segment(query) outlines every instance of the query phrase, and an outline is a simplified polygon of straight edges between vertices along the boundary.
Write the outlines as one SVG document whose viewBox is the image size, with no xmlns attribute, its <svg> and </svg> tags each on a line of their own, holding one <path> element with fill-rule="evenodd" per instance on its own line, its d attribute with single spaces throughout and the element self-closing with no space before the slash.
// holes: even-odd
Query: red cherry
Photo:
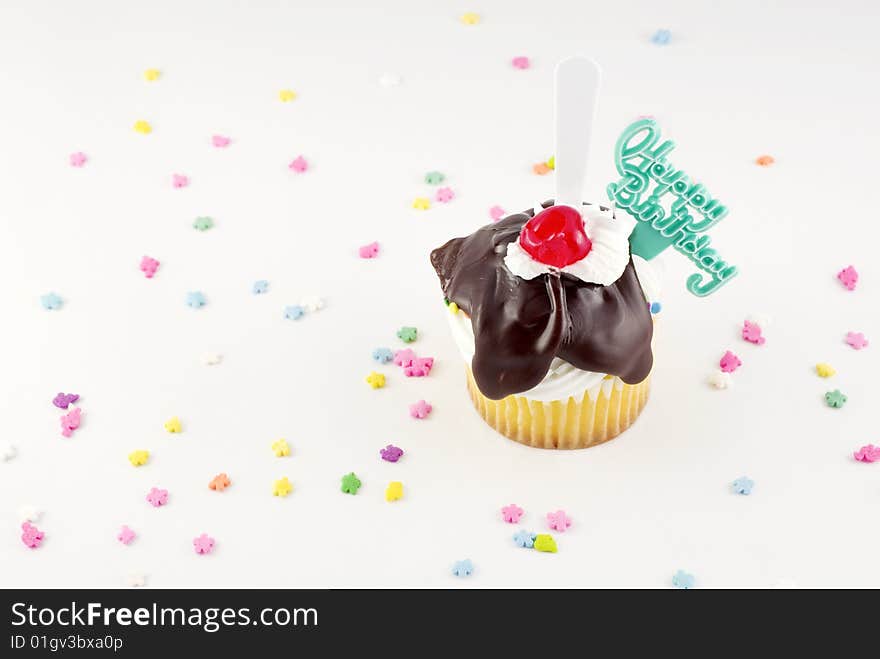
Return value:
<svg viewBox="0 0 880 659">
<path fill-rule="evenodd" d="M 523 249 L 539 262 L 559 268 L 569 265 L 582 259 L 590 252 L 592 244 L 585 232 L 584 224 L 580 212 L 569 206 L 561 205 L 548 207 L 533 217 L 524 225 L 519 240 Z"/>
</svg>

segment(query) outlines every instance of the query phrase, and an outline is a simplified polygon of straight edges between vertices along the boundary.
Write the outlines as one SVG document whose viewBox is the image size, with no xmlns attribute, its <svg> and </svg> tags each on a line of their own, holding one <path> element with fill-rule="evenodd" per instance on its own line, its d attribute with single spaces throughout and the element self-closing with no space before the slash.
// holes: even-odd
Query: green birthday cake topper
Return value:
<svg viewBox="0 0 880 659">
<path fill-rule="evenodd" d="M 615 144 L 615 165 L 622 178 L 607 185 L 608 195 L 617 208 L 623 209 L 638 221 L 630 239 L 632 253 L 650 260 L 670 246 L 689 258 L 704 274 L 696 273 L 687 278 L 687 290 L 698 296 L 705 296 L 714 292 L 737 274 L 737 267 L 728 263 L 711 246 L 711 237 L 704 233 L 727 215 L 728 209 L 718 199 L 713 199 L 702 184 L 694 183 L 684 171 L 675 168 L 665 157 L 675 146 L 672 141 L 666 140 L 659 144 L 660 132 L 653 119 L 641 119 L 628 126 Z M 667 211 L 663 205 L 665 195 L 671 195 L 673 200 Z"/>
</svg>

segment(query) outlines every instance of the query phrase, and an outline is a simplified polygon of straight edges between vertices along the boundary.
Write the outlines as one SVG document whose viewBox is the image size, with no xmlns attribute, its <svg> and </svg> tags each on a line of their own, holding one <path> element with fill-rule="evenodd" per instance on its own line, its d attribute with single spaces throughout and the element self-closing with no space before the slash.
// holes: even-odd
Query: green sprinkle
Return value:
<svg viewBox="0 0 880 659">
<path fill-rule="evenodd" d="M 210 229 L 215 225 L 211 217 L 202 216 L 195 219 L 192 226 L 196 229 L 200 231 L 205 231 Z"/>
<path fill-rule="evenodd" d="M 442 183 L 445 179 L 445 175 L 441 172 L 437 171 L 431 171 L 426 173 L 424 179 L 426 184 L 433 185 L 438 185 Z"/>
<path fill-rule="evenodd" d="M 400 339 L 406 343 L 410 343 L 414 342 L 417 338 L 417 328 L 404 326 L 398 330 L 397 335 Z"/>
<path fill-rule="evenodd" d="M 342 477 L 341 482 L 341 491 L 348 494 L 355 495 L 361 486 L 361 482 L 357 477 L 354 472 L 350 472 Z"/>
<path fill-rule="evenodd" d="M 841 408 L 847 401 L 847 396 L 842 393 L 841 391 L 836 389 L 836 390 L 825 393 L 825 400 L 828 406 L 834 408 Z"/>
</svg>

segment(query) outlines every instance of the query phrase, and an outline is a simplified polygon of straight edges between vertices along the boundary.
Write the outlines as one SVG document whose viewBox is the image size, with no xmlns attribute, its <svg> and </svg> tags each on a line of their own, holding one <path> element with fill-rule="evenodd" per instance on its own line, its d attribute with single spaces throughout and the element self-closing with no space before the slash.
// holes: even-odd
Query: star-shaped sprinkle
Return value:
<svg viewBox="0 0 880 659">
<path fill-rule="evenodd" d="M 257 295 L 265 294 L 268 290 L 269 286 L 269 282 L 266 280 L 258 280 L 253 283 L 252 288 L 252 294 Z"/>
<path fill-rule="evenodd" d="M 541 162 L 533 165 L 532 170 L 536 175 L 543 176 L 549 174 L 550 171 L 552 171 L 548 164 L 545 162 Z"/>
<path fill-rule="evenodd" d="M 199 231 L 203 232 L 209 230 L 214 227 L 214 222 L 212 218 L 208 216 L 199 216 L 194 220 L 192 224 L 193 228 Z"/>
<path fill-rule="evenodd" d="M 154 507 L 159 507 L 167 504 L 168 498 L 168 490 L 152 487 L 146 496 L 146 500 Z"/>
<path fill-rule="evenodd" d="M 134 573 L 127 575 L 125 582 L 128 586 L 133 587 L 141 587 L 145 586 L 146 582 L 146 575 L 139 573 Z"/>
<path fill-rule="evenodd" d="M 453 575 L 457 577 L 468 577 L 473 573 L 474 567 L 470 559 L 455 561 L 452 570 Z"/>
<path fill-rule="evenodd" d="M 182 432 L 182 424 L 180 420 L 177 416 L 173 416 L 165 422 L 164 427 L 167 432 L 173 434 Z"/>
<path fill-rule="evenodd" d="M 273 496 L 280 497 L 286 497 L 293 491 L 293 487 L 288 478 L 284 477 L 275 481 L 273 485 L 273 491 L 272 489 Z"/>
<path fill-rule="evenodd" d="M 431 185 L 438 185 L 444 182 L 446 177 L 442 172 L 436 171 L 430 171 L 425 174 L 424 179 L 424 183 Z"/>
<path fill-rule="evenodd" d="M 81 152 L 75 152 L 69 155 L 69 162 L 72 167 L 80 168 L 84 166 L 88 159 L 85 153 Z"/>
<path fill-rule="evenodd" d="M 279 439 L 272 443 L 271 448 L 276 457 L 285 457 L 290 455 L 291 451 L 289 444 L 287 443 L 285 439 Z"/>
<path fill-rule="evenodd" d="M 348 494 L 355 495 L 361 486 L 361 482 L 355 474 L 354 472 L 350 472 L 342 477 L 341 482 L 341 492 Z"/>
<path fill-rule="evenodd" d="M 754 481 L 743 475 L 735 480 L 732 485 L 733 491 L 742 495 L 750 495 L 754 485 Z"/>
<path fill-rule="evenodd" d="M 672 584 L 675 588 L 684 589 L 692 589 L 695 585 L 695 578 L 693 575 L 679 569 L 672 577 Z"/>
<path fill-rule="evenodd" d="M 304 316 L 305 310 L 302 306 L 298 305 L 293 305 L 285 307 L 284 311 L 284 315 L 286 319 L 291 320 L 298 320 Z"/>
<path fill-rule="evenodd" d="M 80 397 L 78 394 L 67 394 L 59 392 L 54 398 L 52 404 L 61 409 L 67 409 L 69 405 L 78 401 Z"/>
<path fill-rule="evenodd" d="M 863 333 L 859 332 L 848 332 L 845 339 L 847 344 L 856 350 L 860 350 L 868 346 L 868 342 Z"/>
<path fill-rule="evenodd" d="M 513 540 L 516 545 L 522 548 L 533 548 L 534 546 L 537 535 L 531 531 L 521 530 L 513 535 Z"/>
<path fill-rule="evenodd" d="M 201 534 L 201 535 L 193 539 L 193 545 L 196 554 L 203 555 L 209 554 L 213 551 L 215 544 L 215 539 L 204 533 Z"/>
<path fill-rule="evenodd" d="M 412 207 L 417 210 L 428 210 L 430 207 L 430 199 L 423 197 L 418 197 L 413 200 Z"/>
<path fill-rule="evenodd" d="M 40 547 L 44 539 L 45 534 L 35 526 L 26 521 L 21 524 L 22 531 L 21 540 L 28 548 L 35 549 Z"/>
<path fill-rule="evenodd" d="M 417 359 L 417 354 L 412 349 L 406 348 L 395 351 L 393 357 L 393 361 L 395 365 L 403 368 L 411 366 L 414 360 Z"/>
<path fill-rule="evenodd" d="M 828 406 L 834 408 L 841 408 L 847 401 L 847 396 L 842 393 L 841 391 L 836 389 L 836 390 L 825 393 L 825 400 Z"/>
<path fill-rule="evenodd" d="M 775 157 L 768 155 L 762 155 L 757 157 L 755 161 L 756 164 L 763 167 L 769 167 L 775 163 Z"/>
<path fill-rule="evenodd" d="M 383 364 L 391 362 L 394 358 L 394 353 L 391 349 L 384 347 L 375 348 L 372 354 L 372 358 L 376 361 Z"/>
<path fill-rule="evenodd" d="M 178 189 L 183 188 L 188 186 L 190 181 L 186 175 L 176 174 L 172 174 L 172 187 Z"/>
<path fill-rule="evenodd" d="M 836 371 L 830 364 L 824 363 L 818 363 L 815 367 L 817 375 L 823 378 L 833 377 L 836 373 Z"/>
<path fill-rule="evenodd" d="M 402 449 L 391 444 L 389 444 L 384 449 L 380 449 L 380 455 L 382 459 L 388 462 L 396 463 L 401 458 L 404 453 Z"/>
<path fill-rule="evenodd" d="M 146 135 L 152 132 L 152 128 L 148 121 L 143 120 L 139 120 L 135 122 L 133 129 L 137 132 Z"/>
<path fill-rule="evenodd" d="M 738 369 L 742 365 L 742 361 L 735 354 L 728 350 L 724 354 L 718 362 L 722 372 L 727 373 L 731 373 Z"/>
<path fill-rule="evenodd" d="M 400 339 L 406 343 L 411 343 L 416 340 L 418 335 L 418 331 L 416 327 L 403 326 L 397 331 L 397 335 Z"/>
<path fill-rule="evenodd" d="M 387 502 L 397 501 L 403 497 L 403 486 L 401 482 L 393 481 L 387 487 L 385 493 L 385 498 Z"/>
<path fill-rule="evenodd" d="M 82 413 L 80 408 L 74 408 L 69 412 L 61 416 L 60 420 L 62 437 L 63 436 L 67 438 L 71 437 L 73 432 L 80 427 Z"/>
<path fill-rule="evenodd" d="M 667 29 L 659 29 L 651 36 L 651 42 L 657 45 L 669 45 L 671 38 L 671 32 Z"/>
<path fill-rule="evenodd" d="M 518 523 L 524 513 L 523 509 L 515 504 L 510 504 L 501 508 L 501 512 L 503 520 L 508 523 Z"/>
<path fill-rule="evenodd" d="M 17 450 L 15 446 L 5 440 L 0 440 L 0 461 L 7 462 L 15 458 L 17 454 Z"/>
<path fill-rule="evenodd" d="M 451 188 L 447 187 L 442 187 L 437 190 L 435 194 L 435 198 L 438 202 L 443 203 L 447 203 L 453 200 L 455 196 L 454 192 Z"/>
<path fill-rule="evenodd" d="M 505 214 L 505 210 L 501 206 L 495 205 L 489 208 L 489 215 L 493 222 L 496 222 L 503 218 Z"/>
<path fill-rule="evenodd" d="M 859 274 L 854 267 L 850 265 L 838 272 L 837 277 L 839 280 L 847 290 L 851 291 L 855 289 L 859 278 Z"/>
<path fill-rule="evenodd" d="M 546 517 L 549 528 L 556 531 L 563 532 L 571 526 L 572 521 L 563 510 L 558 510 L 556 511 L 547 513 Z"/>
<path fill-rule="evenodd" d="M 158 260 L 148 256 L 143 256 L 139 266 L 140 269 L 144 274 L 146 278 L 153 278 L 160 264 Z"/>
<path fill-rule="evenodd" d="M 288 166 L 290 170 L 296 173 L 303 173 L 307 171 L 309 167 L 307 160 L 301 155 L 300 155 L 290 162 Z"/>
<path fill-rule="evenodd" d="M 730 374 L 719 370 L 712 373 L 707 380 L 710 385 L 716 389 L 725 389 L 729 387 L 732 381 Z"/>
<path fill-rule="evenodd" d="M 745 320 L 742 331 L 742 338 L 746 341 L 758 345 L 763 345 L 766 340 L 763 336 L 761 326 L 758 324 L 749 320 Z"/>
<path fill-rule="evenodd" d="M 19 521 L 36 522 L 41 518 L 43 511 L 37 507 L 30 504 L 26 504 L 19 507 L 17 511 Z"/>
<path fill-rule="evenodd" d="M 231 138 L 221 135 L 217 134 L 212 136 L 212 145 L 217 148 L 224 148 L 228 146 L 231 142 Z"/>
<path fill-rule="evenodd" d="M 148 461 L 150 455 L 149 451 L 145 450 L 135 450 L 128 455 L 128 459 L 132 466 L 137 467 L 145 465 Z"/>
<path fill-rule="evenodd" d="M 481 18 L 479 14 L 472 12 L 467 12 L 460 17 L 460 21 L 465 25 L 471 26 L 479 24 Z"/>
<path fill-rule="evenodd" d="M 206 353 L 202 356 L 201 360 L 204 365 L 212 366 L 220 364 L 222 360 L 222 355 L 218 353 Z"/>
<path fill-rule="evenodd" d="M 379 243 L 374 241 L 374 242 L 359 247 L 358 252 L 359 257 L 365 259 L 372 259 L 377 257 L 379 253 Z"/>
<path fill-rule="evenodd" d="M 868 463 L 872 463 L 880 460 L 880 447 L 869 444 L 861 447 L 858 451 L 854 452 L 854 458 L 858 461 Z"/>
<path fill-rule="evenodd" d="M 222 492 L 231 485 L 231 481 L 226 473 L 219 473 L 209 482 L 208 486 L 212 491 Z"/>
<path fill-rule="evenodd" d="M 63 301 L 60 296 L 53 292 L 50 292 L 40 297 L 40 302 L 42 307 L 47 310 L 59 310 L 63 305 Z"/>
<path fill-rule="evenodd" d="M 129 545 L 136 538 L 136 533 L 126 525 L 123 525 L 120 530 L 117 536 L 118 541 L 125 545 Z"/>
<path fill-rule="evenodd" d="M 430 404 L 423 400 L 421 400 L 409 406 L 410 415 L 414 418 L 419 419 L 425 419 L 431 412 L 433 408 Z"/>
<path fill-rule="evenodd" d="M 386 72 L 380 76 L 379 81 L 380 86 L 387 88 L 399 86 L 401 84 L 402 80 L 401 76 L 394 73 Z"/>
<path fill-rule="evenodd" d="M 157 81 L 161 75 L 161 72 L 157 69 L 153 68 L 149 68 L 144 71 L 144 77 L 146 81 L 151 82 Z"/>
<path fill-rule="evenodd" d="M 299 304 L 308 312 L 312 313 L 317 312 L 325 308 L 326 304 L 326 300 L 322 296 L 313 295 L 303 298 Z"/>
<path fill-rule="evenodd" d="M 384 388 L 386 380 L 384 375 L 380 373 L 373 371 L 365 378 L 366 382 L 374 389 Z"/>
<path fill-rule="evenodd" d="M 530 59 L 525 56 L 517 56 L 511 59 L 511 65 L 515 68 L 521 70 L 527 70 L 530 66 Z"/>
<path fill-rule="evenodd" d="M 193 291 L 187 293 L 186 300 L 186 304 L 190 307 L 194 309 L 198 309 L 206 305 L 207 301 L 203 293 L 199 291 Z"/>
<path fill-rule="evenodd" d="M 556 553 L 558 550 L 555 540 L 551 534 L 537 534 L 534 539 L 534 549 L 543 552 L 552 553 Z"/>
<path fill-rule="evenodd" d="M 411 363 L 404 368 L 404 375 L 407 377 L 424 377 L 429 375 L 433 366 L 434 360 L 432 357 L 419 358 L 417 357 L 411 361 Z"/>
<path fill-rule="evenodd" d="M 288 89 L 284 89 L 279 92 L 279 100 L 286 103 L 292 101 L 297 97 L 296 93 L 292 90 Z"/>
</svg>

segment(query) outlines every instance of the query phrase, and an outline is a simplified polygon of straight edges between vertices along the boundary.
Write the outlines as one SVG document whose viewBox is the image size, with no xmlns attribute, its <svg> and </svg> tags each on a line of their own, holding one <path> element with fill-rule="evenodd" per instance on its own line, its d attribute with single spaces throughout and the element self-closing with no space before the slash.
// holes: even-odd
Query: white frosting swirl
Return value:
<svg viewBox="0 0 880 659">
<path fill-rule="evenodd" d="M 592 244 L 590 251 L 583 259 L 559 269 L 537 261 L 521 247 L 518 240 L 508 244 L 504 263 L 511 273 L 524 279 L 532 279 L 542 274 L 558 271 L 569 274 L 585 282 L 608 286 L 619 279 L 628 264 L 630 255 L 629 237 L 635 225 L 635 220 L 625 213 L 615 219 L 612 210 L 603 210 L 596 204 L 582 206 L 580 211 L 584 221 L 585 231 Z M 535 208 L 535 215 L 544 209 L 539 206 Z"/>
</svg>

